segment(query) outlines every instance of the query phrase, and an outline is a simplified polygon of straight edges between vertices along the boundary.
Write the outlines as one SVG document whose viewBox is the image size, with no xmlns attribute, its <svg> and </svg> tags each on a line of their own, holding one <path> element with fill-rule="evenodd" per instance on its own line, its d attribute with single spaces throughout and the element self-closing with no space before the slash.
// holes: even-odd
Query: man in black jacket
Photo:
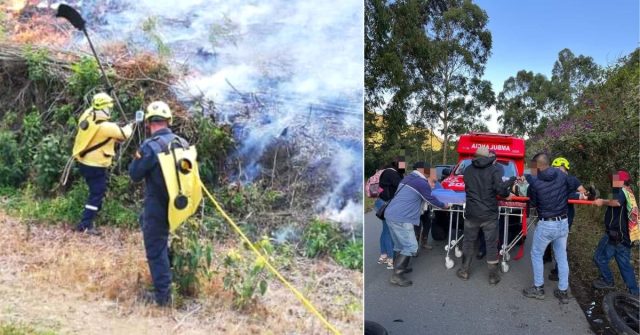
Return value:
<svg viewBox="0 0 640 335">
<path fill-rule="evenodd" d="M 471 164 L 465 169 L 463 178 L 465 184 L 466 200 L 463 247 L 463 257 L 461 266 L 456 275 L 463 280 L 467 280 L 469 276 L 469 269 L 475 250 L 475 242 L 481 229 L 484 233 L 487 250 L 487 261 L 489 269 L 489 284 L 496 285 L 500 280 L 498 272 L 498 222 L 499 212 L 497 196 L 508 197 L 515 178 L 513 177 L 504 183 L 502 179 L 502 172 L 494 163 L 496 156 L 491 156 L 487 147 L 479 147 Z"/>
</svg>

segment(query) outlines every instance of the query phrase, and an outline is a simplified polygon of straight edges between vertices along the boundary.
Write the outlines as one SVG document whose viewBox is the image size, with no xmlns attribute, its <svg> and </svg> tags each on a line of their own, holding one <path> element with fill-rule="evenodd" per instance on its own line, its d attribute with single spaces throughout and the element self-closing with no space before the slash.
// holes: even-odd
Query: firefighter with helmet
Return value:
<svg viewBox="0 0 640 335">
<path fill-rule="evenodd" d="M 144 119 L 146 131 L 149 136 L 141 145 L 129 167 L 129 175 L 134 182 L 145 181 L 145 190 L 141 223 L 145 250 L 154 288 L 154 290 L 144 292 L 143 299 L 147 302 L 154 302 L 160 306 L 168 306 L 171 300 L 171 285 L 172 277 L 170 267 L 169 246 L 170 220 L 170 196 L 175 187 L 174 178 L 164 178 L 162 161 L 160 160 L 161 154 L 168 152 L 171 147 L 177 145 L 183 148 L 188 148 L 189 144 L 185 140 L 173 133 L 169 127 L 173 120 L 172 113 L 168 105 L 161 101 L 154 101 L 147 107 Z"/>
<path fill-rule="evenodd" d="M 110 121 L 111 113 L 114 103 L 113 98 L 105 93 L 99 93 L 93 96 L 91 106 L 79 117 L 78 130 L 75 140 L 72 155 L 78 165 L 80 173 L 88 185 L 89 192 L 80 223 L 76 226 L 75 231 L 84 232 L 93 235 L 100 235 L 93 222 L 102 204 L 107 188 L 107 179 L 108 173 L 107 168 L 111 166 L 115 155 L 115 146 L 117 142 L 125 141 L 131 136 L 133 129 L 133 123 L 122 127 Z"/>
</svg>

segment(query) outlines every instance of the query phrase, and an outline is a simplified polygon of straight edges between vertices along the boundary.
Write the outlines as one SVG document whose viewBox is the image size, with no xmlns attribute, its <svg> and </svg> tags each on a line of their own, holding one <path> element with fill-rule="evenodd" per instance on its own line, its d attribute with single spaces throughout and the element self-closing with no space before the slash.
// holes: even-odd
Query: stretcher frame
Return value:
<svg viewBox="0 0 640 335">
<path fill-rule="evenodd" d="M 499 199 L 499 216 L 504 216 L 503 241 L 499 251 L 499 255 L 501 270 L 505 273 L 509 271 L 509 265 L 508 263 L 511 259 L 510 252 L 528 233 L 529 228 L 536 225 L 539 220 L 536 207 L 528 207 L 529 198 L 521 196 L 512 196 L 507 200 Z M 461 241 L 463 240 L 464 234 L 459 235 L 459 219 L 460 215 L 464 216 L 465 203 L 461 204 L 451 204 L 449 209 L 444 209 L 438 208 L 429 204 L 429 209 L 435 211 L 440 211 L 452 213 L 456 213 L 456 226 L 454 239 L 452 239 L 453 215 L 449 215 L 449 223 L 448 244 L 444 247 L 446 252 L 445 259 L 445 267 L 450 270 L 455 264 L 454 260 L 450 257 L 450 251 L 454 249 L 454 253 L 457 258 L 463 256 L 459 246 Z M 520 217 L 522 227 L 520 231 L 510 243 L 509 240 L 509 216 Z M 569 199 L 568 204 L 589 205 L 593 205 L 594 200 L 587 200 Z M 513 259 L 519 260 L 522 256 L 520 255 Z M 521 212 L 514 214 L 514 210 L 518 210 Z"/>
<path fill-rule="evenodd" d="M 504 232 L 502 245 L 499 251 L 499 256 L 502 272 L 509 272 L 509 262 L 511 259 L 510 252 L 517 244 L 523 238 L 527 235 L 529 228 L 537 222 L 538 218 L 535 214 L 535 209 L 532 207 L 532 213 L 528 217 L 527 208 L 527 197 L 512 197 L 511 202 L 499 201 L 502 203 L 499 207 L 499 215 L 504 216 Z M 461 242 L 464 238 L 464 234 L 459 234 L 460 214 L 464 218 L 465 203 L 461 204 L 451 204 L 449 209 L 442 209 L 429 205 L 430 209 L 434 211 L 441 211 L 450 213 L 449 218 L 449 224 L 448 241 L 444 248 L 446 252 L 445 259 L 445 266 L 448 270 L 454 267 L 455 263 L 450 254 L 453 249 L 456 258 L 460 258 L 462 254 L 460 247 Z M 520 218 L 522 228 L 512 241 L 509 241 L 509 216 L 515 216 Z M 455 233 L 453 232 L 454 215 L 455 217 Z M 519 213 L 514 212 L 519 211 Z"/>
</svg>

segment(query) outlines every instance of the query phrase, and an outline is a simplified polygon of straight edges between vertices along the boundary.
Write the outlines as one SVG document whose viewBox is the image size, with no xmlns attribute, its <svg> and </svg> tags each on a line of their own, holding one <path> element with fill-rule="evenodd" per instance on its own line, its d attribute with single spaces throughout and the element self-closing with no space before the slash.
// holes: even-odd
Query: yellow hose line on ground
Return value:
<svg viewBox="0 0 640 335">
<path fill-rule="evenodd" d="M 288 288 L 292 291 L 295 295 L 311 313 L 317 316 L 328 329 L 336 335 L 340 335 L 340 332 L 314 307 L 310 301 L 281 275 L 270 263 L 267 257 L 263 256 L 262 254 L 254 245 L 231 218 L 226 213 L 210 193 L 205 186 L 201 183 L 202 188 L 217 210 L 227 221 L 248 245 L 257 256 L 264 259 L 266 267 Z"/>
</svg>

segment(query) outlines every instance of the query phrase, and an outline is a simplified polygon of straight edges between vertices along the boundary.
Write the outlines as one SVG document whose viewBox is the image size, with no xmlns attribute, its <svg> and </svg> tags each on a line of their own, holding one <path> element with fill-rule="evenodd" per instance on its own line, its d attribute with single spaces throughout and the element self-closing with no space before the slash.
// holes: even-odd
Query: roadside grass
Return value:
<svg viewBox="0 0 640 335">
<path fill-rule="evenodd" d="M 53 331 L 49 330 L 41 330 L 36 327 L 31 326 L 18 323 L 0 323 L 0 335 L 56 335 L 57 333 Z"/>
<path fill-rule="evenodd" d="M 602 301 L 607 292 L 593 289 L 590 282 L 599 277 L 599 273 L 593 261 L 593 255 L 599 241 L 604 233 L 604 225 L 603 220 L 605 208 L 601 208 L 586 206 L 576 206 L 576 215 L 569 238 L 568 249 L 568 255 L 570 267 L 570 284 L 572 292 L 585 313 L 594 331 L 598 334 L 613 334 L 602 309 Z M 617 291 L 628 291 L 622 279 L 616 261 L 612 260 L 609 264 L 613 274 Z M 636 271 L 636 280 L 638 280 L 638 268 L 640 264 L 640 255 L 637 248 L 632 248 L 631 264 Z"/>
<path fill-rule="evenodd" d="M 365 197 L 365 213 L 366 213 L 374 209 L 374 206 L 376 199 L 367 197 Z"/>
</svg>

